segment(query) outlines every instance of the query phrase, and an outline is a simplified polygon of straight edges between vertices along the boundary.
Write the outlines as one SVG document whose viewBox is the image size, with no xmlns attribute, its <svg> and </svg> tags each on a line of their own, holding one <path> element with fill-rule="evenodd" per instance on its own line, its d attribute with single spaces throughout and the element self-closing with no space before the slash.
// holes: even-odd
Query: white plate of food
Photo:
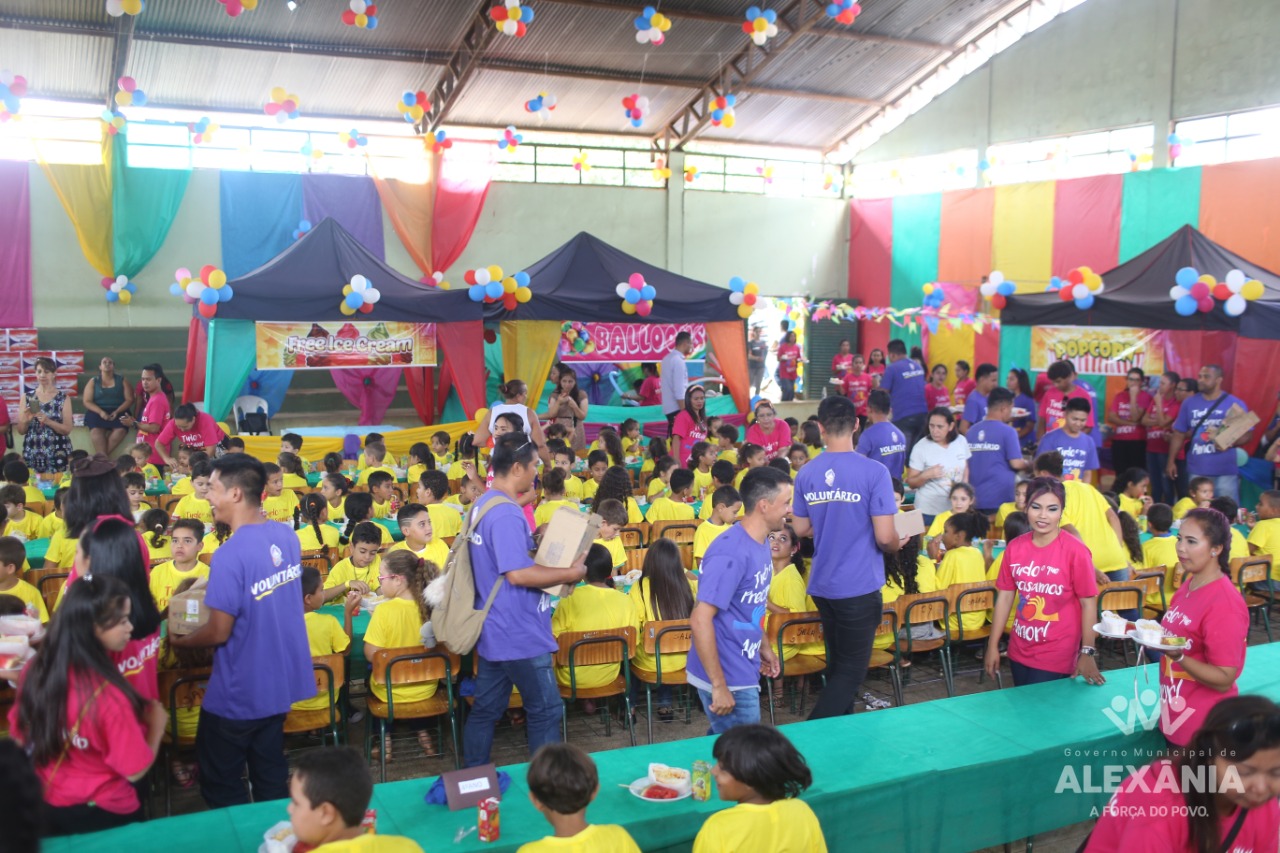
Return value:
<svg viewBox="0 0 1280 853">
<path fill-rule="evenodd" d="M 1178 652 L 1184 650 L 1189 641 L 1185 638 L 1165 634 L 1161 635 L 1158 641 L 1153 641 L 1151 637 L 1137 630 L 1127 631 L 1127 636 L 1144 647 L 1160 653 Z"/>
<path fill-rule="evenodd" d="M 1108 631 L 1101 622 L 1093 626 L 1095 633 L 1100 636 L 1113 639 L 1124 639 L 1129 638 L 1131 628 L 1127 627 L 1123 630 L 1117 632 L 1113 631 Z M 1126 623 L 1127 626 L 1133 623 Z"/>
<path fill-rule="evenodd" d="M 672 802 L 681 800 L 691 796 L 691 791 L 680 792 L 675 788 L 653 782 L 649 777 L 645 776 L 633 781 L 628 787 L 631 794 L 640 799 L 652 802 Z"/>
<path fill-rule="evenodd" d="M 1012 418 L 1025 418 L 1030 416 L 1030 411 L 1024 408 L 1018 407 L 1014 407 L 1012 410 Z"/>
</svg>

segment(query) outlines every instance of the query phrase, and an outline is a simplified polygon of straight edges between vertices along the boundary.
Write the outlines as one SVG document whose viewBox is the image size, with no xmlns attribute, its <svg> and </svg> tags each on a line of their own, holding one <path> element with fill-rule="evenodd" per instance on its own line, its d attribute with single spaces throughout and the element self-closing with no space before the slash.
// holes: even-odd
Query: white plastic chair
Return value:
<svg viewBox="0 0 1280 853">
<path fill-rule="evenodd" d="M 242 434 L 248 434 L 259 435 L 264 433 L 254 430 L 246 429 L 245 415 L 249 413 L 261 413 L 266 419 L 266 434 L 271 435 L 269 406 L 266 400 L 260 396 L 250 395 L 244 395 L 236 399 L 233 404 L 233 415 L 236 425 L 237 431 Z"/>
</svg>

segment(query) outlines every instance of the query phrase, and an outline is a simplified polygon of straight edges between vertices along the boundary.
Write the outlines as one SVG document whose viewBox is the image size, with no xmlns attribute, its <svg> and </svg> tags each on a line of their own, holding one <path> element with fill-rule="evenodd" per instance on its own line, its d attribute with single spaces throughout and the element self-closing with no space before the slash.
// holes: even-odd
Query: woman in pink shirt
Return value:
<svg viewBox="0 0 1280 853">
<path fill-rule="evenodd" d="M 754 421 L 746 431 L 745 442 L 762 446 L 765 451 L 767 459 L 774 459 L 780 455 L 784 457 L 792 442 L 792 433 L 789 425 L 784 421 L 778 420 L 773 406 L 767 401 L 760 401 L 754 411 Z"/>
<path fill-rule="evenodd" d="M 672 439 L 671 452 L 673 457 L 680 461 L 681 467 L 688 468 L 693 444 L 707 439 L 708 428 L 705 401 L 705 390 L 700 386 L 690 384 L 686 390 L 683 409 L 676 416 L 672 429 Z"/>
<path fill-rule="evenodd" d="M 777 376 L 782 393 L 781 400 L 787 402 L 795 399 L 795 386 L 798 375 L 798 368 L 800 363 L 807 360 L 803 356 L 794 331 L 789 331 L 777 348 L 777 357 L 778 361 Z"/>
<path fill-rule="evenodd" d="M 833 357 L 832 366 L 832 377 L 838 379 L 843 379 L 850 372 L 855 356 L 851 353 L 850 342 L 846 339 L 840 342 L 837 354 Z"/>
<path fill-rule="evenodd" d="M 25 670 L 9 720 L 14 738 L 28 748 L 44 789 L 43 834 L 66 835 L 109 829 L 143 819 L 143 808 L 134 784 L 144 778 L 155 760 L 168 717 L 161 703 L 141 697 L 118 671 L 109 656 L 124 651 L 132 633 L 130 592 L 115 578 L 95 576 L 78 581 L 68 591 L 35 658 Z"/>
<path fill-rule="evenodd" d="M 1180 378 L 1177 373 L 1166 371 L 1160 378 L 1155 395 L 1143 418 L 1143 424 L 1146 429 L 1146 468 L 1151 478 L 1151 495 L 1153 502 L 1172 505 L 1178 498 L 1174 482 L 1166 474 L 1169 449 L 1168 431 L 1179 412 L 1181 404 L 1176 395 L 1176 389 Z"/>
<path fill-rule="evenodd" d="M 935 364 L 931 371 L 929 383 L 925 387 L 925 398 L 928 411 L 932 411 L 939 407 L 951 408 L 951 395 L 949 390 L 946 386 L 947 368 L 944 364 Z"/>
<path fill-rule="evenodd" d="M 1142 468 L 1146 467 L 1147 435 L 1142 421 L 1152 406 L 1152 396 L 1144 389 L 1145 375 L 1141 369 L 1135 368 L 1127 372 L 1126 388 L 1112 398 L 1107 410 L 1106 423 L 1113 427 L 1111 446 L 1114 471 L 1119 474 L 1133 468 Z"/>
<path fill-rule="evenodd" d="M 868 361 L 867 372 L 877 377 L 882 375 L 886 369 L 885 356 L 883 350 L 876 348 L 871 350 L 868 356 Z"/>
</svg>

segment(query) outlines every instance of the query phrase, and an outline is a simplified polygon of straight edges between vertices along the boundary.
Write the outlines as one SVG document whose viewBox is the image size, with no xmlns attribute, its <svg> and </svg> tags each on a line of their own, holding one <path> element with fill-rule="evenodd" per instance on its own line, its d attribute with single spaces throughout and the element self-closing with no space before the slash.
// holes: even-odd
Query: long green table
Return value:
<svg viewBox="0 0 1280 853">
<path fill-rule="evenodd" d="M 1155 666 L 1106 671 L 1107 685 L 1093 688 L 1073 680 L 919 703 L 881 712 L 790 725 L 782 728 L 809 761 L 816 784 L 803 796 L 817 814 L 831 849 L 969 851 L 1088 820 L 1091 809 L 1104 805 L 1109 795 L 1101 789 L 1105 768 L 1142 766 L 1164 746 L 1158 731 L 1124 731 L 1103 712 L 1114 702 L 1158 687 Z M 620 786 L 644 775 L 651 760 L 688 768 L 695 759 L 711 760 L 712 737 L 595 753 L 601 789 L 588 814 L 592 823 L 623 823 L 644 851 L 687 851 L 706 816 L 726 806 L 719 801 L 640 802 Z M 453 845 L 456 831 L 476 825 L 475 809 L 454 812 L 422 802 L 432 778 L 376 785 L 373 801 L 380 833 L 407 835 L 429 850 L 515 851 L 522 843 L 550 834 L 549 827 L 528 802 L 524 764 L 506 768 L 514 780 L 502 803 L 500 841 L 482 844 L 474 834 Z M 100 834 L 48 841 L 46 851 L 168 853 L 175 839 L 197 839 L 207 850 L 256 852 L 266 828 L 286 818 L 285 802 L 269 802 L 154 821 Z M 1280 644 L 1250 647 L 1240 688 L 1280 699 Z"/>
</svg>

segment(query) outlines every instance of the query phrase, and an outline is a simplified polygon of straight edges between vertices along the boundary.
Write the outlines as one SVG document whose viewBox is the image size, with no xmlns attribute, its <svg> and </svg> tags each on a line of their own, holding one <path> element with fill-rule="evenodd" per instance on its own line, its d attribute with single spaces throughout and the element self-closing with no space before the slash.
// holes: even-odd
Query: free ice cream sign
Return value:
<svg viewBox="0 0 1280 853">
<path fill-rule="evenodd" d="M 310 323 L 276 323 L 260 322 L 256 324 L 257 369 L 330 369 L 334 368 L 436 366 L 436 325 L 431 323 L 374 322 Z"/>
</svg>

